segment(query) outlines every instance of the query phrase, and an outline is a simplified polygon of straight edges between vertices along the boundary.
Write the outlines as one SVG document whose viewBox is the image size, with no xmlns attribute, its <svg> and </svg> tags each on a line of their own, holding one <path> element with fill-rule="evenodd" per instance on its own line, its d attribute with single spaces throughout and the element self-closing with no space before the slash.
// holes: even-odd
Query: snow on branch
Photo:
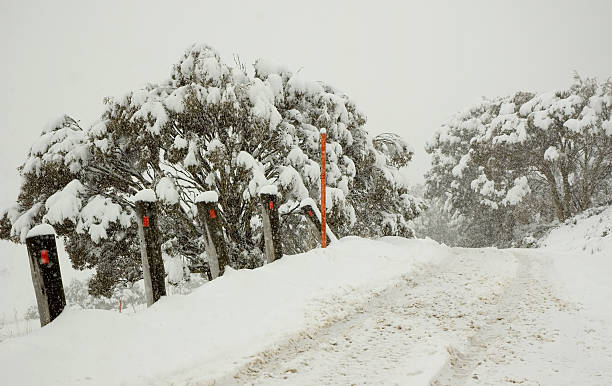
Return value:
<svg viewBox="0 0 612 386">
<path fill-rule="evenodd" d="M 42 208 L 43 208 L 43 203 L 41 202 L 36 203 L 29 209 L 23 213 L 12 223 L 11 232 L 11 236 L 15 236 L 19 237 L 21 242 L 25 242 L 26 237 L 29 230 L 33 227 L 34 223 L 34 218 L 39 215 Z"/>
<path fill-rule="evenodd" d="M 308 191 L 304 184 L 301 176 L 293 167 L 289 166 L 284 166 L 280 168 L 280 173 L 278 179 L 278 183 L 285 191 L 289 193 L 289 197 L 300 200 L 308 196 Z"/>
<path fill-rule="evenodd" d="M 43 218 L 43 221 L 47 221 L 51 224 L 60 224 L 67 220 L 69 220 L 76 224 L 82 205 L 79 196 L 85 189 L 80 180 L 74 179 L 63 188 L 52 195 L 46 200 L 45 205 L 47 212 Z"/>
<path fill-rule="evenodd" d="M 531 192 L 528 182 L 527 177 L 523 176 L 515 179 L 514 182 L 514 186 L 510 189 L 508 191 L 505 198 L 502 200 L 502 204 L 516 205 L 522 201 L 523 197 L 524 197 Z"/>
<path fill-rule="evenodd" d="M 167 204 L 172 205 L 179 203 L 179 194 L 175 185 L 172 179 L 168 177 L 162 177 L 158 183 L 155 189 L 156 195 L 161 201 Z"/>
<path fill-rule="evenodd" d="M 90 199 L 88 203 L 82 208 L 76 230 L 79 233 L 89 233 L 92 241 L 97 244 L 102 239 L 108 238 L 107 231 L 112 223 L 117 223 L 124 227 L 130 227 L 132 220 L 132 213 L 127 213 L 120 205 L 113 202 L 110 198 L 97 195 Z M 150 195 L 155 193 L 153 191 L 145 192 L 146 198 L 150 198 Z"/>
<path fill-rule="evenodd" d="M 206 191 L 201 193 L 196 196 L 195 201 L 197 203 L 203 202 L 204 203 L 214 203 L 218 202 L 219 198 L 218 193 L 215 191 Z"/>
<path fill-rule="evenodd" d="M 241 167 L 251 172 L 251 177 L 248 183 L 248 186 L 242 196 L 247 200 L 252 197 L 256 197 L 259 189 L 268 184 L 268 179 L 265 177 L 263 165 L 253 157 L 249 152 L 241 151 L 236 158 L 236 164 Z"/>
<path fill-rule="evenodd" d="M 80 171 L 90 158 L 88 147 L 89 143 L 86 134 L 73 119 L 64 114 L 62 117 L 54 121 L 43 129 L 42 135 L 35 140 L 30 149 L 27 159 L 23 165 L 22 174 L 33 173 L 40 177 L 44 163 L 58 163 L 67 166 L 72 173 L 76 173 Z"/>
<path fill-rule="evenodd" d="M 280 196 L 278 189 L 279 188 L 275 185 L 266 185 L 261 188 L 259 192 L 260 195 L 267 195 Z"/>
</svg>

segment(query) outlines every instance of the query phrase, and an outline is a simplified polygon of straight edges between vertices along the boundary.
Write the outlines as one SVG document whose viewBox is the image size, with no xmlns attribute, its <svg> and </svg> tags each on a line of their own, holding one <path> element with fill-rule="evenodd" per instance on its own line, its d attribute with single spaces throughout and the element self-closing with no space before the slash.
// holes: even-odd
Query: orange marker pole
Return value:
<svg viewBox="0 0 612 386">
<path fill-rule="evenodd" d="M 326 194 L 325 192 L 326 178 L 326 129 L 321 129 L 321 242 L 322 248 L 326 248 L 326 200 L 325 202 Z"/>
</svg>

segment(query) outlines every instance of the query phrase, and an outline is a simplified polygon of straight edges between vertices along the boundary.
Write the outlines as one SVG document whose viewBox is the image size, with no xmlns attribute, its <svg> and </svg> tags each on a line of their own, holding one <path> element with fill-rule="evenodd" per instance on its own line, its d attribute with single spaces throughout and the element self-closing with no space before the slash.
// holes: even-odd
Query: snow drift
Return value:
<svg viewBox="0 0 612 386">
<path fill-rule="evenodd" d="M 0 368 L 5 384 L 46 384 L 79 385 L 150 384 L 196 372 L 198 381 L 213 380 L 228 376 L 262 352 L 296 335 L 321 326 L 343 316 L 378 290 L 388 287 L 422 263 L 439 261 L 450 253 L 448 248 L 429 240 L 410 240 L 398 238 L 384 238 L 378 241 L 349 237 L 338 241 L 325 250 L 319 249 L 288 257 L 254 270 L 227 270 L 225 275 L 185 296 L 166 297 L 142 313 L 128 314 L 100 310 L 66 311 L 51 324 L 26 336 L 0 342 Z M 34 364 L 35 371 L 28 367 L 25 363 Z"/>
<path fill-rule="evenodd" d="M 612 270 L 612 206 L 591 209 L 567 221 L 559 227 L 552 230 L 549 235 L 541 241 L 543 248 L 555 253 L 554 266 L 561 279 L 562 287 L 574 298 L 584 306 L 584 312 L 594 319 L 599 320 L 608 325 L 612 325 L 612 311 L 609 306 L 612 302 L 612 286 L 610 286 L 610 274 Z"/>
</svg>

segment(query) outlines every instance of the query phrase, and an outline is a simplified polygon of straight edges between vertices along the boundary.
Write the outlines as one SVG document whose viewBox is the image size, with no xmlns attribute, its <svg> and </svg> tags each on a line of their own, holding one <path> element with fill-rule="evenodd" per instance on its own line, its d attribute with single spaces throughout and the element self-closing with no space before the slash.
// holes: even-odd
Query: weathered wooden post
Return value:
<svg viewBox="0 0 612 386">
<path fill-rule="evenodd" d="M 319 219 L 320 213 L 314 204 L 314 200 L 310 199 L 305 199 L 300 203 L 300 208 L 303 214 L 309 219 L 311 223 L 315 228 L 318 235 L 322 235 L 321 228 L 321 223 Z M 331 243 L 330 242 L 329 236 L 327 236 L 326 239 L 327 244 Z"/>
<path fill-rule="evenodd" d="M 261 211 L 265 245 L 265 251 L 267 262 L 270 263 L 282 257 L 282 249 L 280 233 L 280 222 L 277 204 L 277 200 L 279 193 L 276 185 L 267 185 L 262 188 L 259 193 L 260 197 Z"/>
<path fill-rule="evenodd" d="M 322 215 L 313 199 L 307 198 L 302 200 L 300 204 L 300 208 L 302 212 L 311 222 L 316 229 L 318 233 L 322 238 L 323 231 L 321 227 L 321 219 L 320 221 Z M 326 227 L 325 232 L 326 238 L 325 236 L 326 245 L 331 243 L 337 241 L 337 238 L 329 227 Z"/>
<path fill-rule="evenodd" d="M 229 264 L 229 259 L 219 215 L 218 208 L 218 194 L 214 191 L 209 191 L 199 194 L 196 198 L 196 203 L 198 211 L 198 215 L 206 233 L 207 245 L 207 252 L 209 260 L 209 265 L 211 273 L 213 279 L 223 275 L 225 267 Z"/>
<path fill-rule="evenodd" d="M 41 327 L 53 321 L 62 311 L 66 304 L 65 295 L 62 281 L 54 230 L 52 226 L 48 224 L 40 224 L 29 231 L 26 237 L 26 244 L 28 252 L 32 279 L 35 291 L 38 308 Z"/>
<path fill-rule="evenodd" d="M 150 189 L 144 189 L 137 193 L 134 198 L 136 208 L 141 255 L 147 305 L 150 306 L 166 294 L 165 281 L 165 273 L 161 250 L 161 242 L 158 225 L 156 198 L 154 191 Z"/>
</svg>

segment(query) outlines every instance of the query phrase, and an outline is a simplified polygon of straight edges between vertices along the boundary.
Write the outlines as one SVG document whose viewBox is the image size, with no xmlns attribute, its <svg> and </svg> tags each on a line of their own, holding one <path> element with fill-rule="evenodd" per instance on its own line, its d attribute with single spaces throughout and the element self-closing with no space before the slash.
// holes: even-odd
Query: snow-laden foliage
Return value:
<svg viewBox="0 0 612 386">
<path fill-rule="evenodd" d="M 263 263 L 258 195 L 264 186 L 275 185 L 280 195 L 283 235 L 287 251 L 298 252 L 314 246 L 312 240 L 305 240 L 303 230 L 310 224 L 297 210 L 302 199 L 312 197 L 317 203 L 320 196 L 319 130 L 327 129 L 327 217 L 330 227 L 339 235 L 355 234 L 365 236 L 395 235 L 412 236 L 408 222 L 423 210 L 422 202 L 409 195 L 398 170 L 409 162 L 413 153 L 401 138 L 390 133 L 372 138 L 365 129 L 366 117 L 346 94 L 322 82 L 311 81 L 285 68 L 258 61 L 252 67 L 227 65 L 213 48 L 205 45 L 191 46 L 172 68 L 169 80 L 106 99 L 104 112 L 96 123 L 84 130 L 72 119 L 66 116 L 51 125 L 34 144 L 21 170 L 24 181 L 16 206 L 0 212 L 2 237 L 17 240 L 32 226 L 41 221 L 52 223 L 67 240 L 66 248 L 76 266 L 98 267 L 98 275 L 89 284 L 101 293 L 108 293 L 116 282 L 134 280 L 140 273 L 133 207 L 133 195 L 144 188 L 156 192 L 161 207 L 160 224 L 163 242 L 173 240 L 173 256 L 184 256 L 195 266 L 201 266 L 205 241 L 196 208 L 196 199 L 203 191 L 217 192 L 221 219 L 234 268 L 255 267 Z"/>
<path fill-rule="evenodd" d="M 560 221 L 589 207 L 607 193 L 612 172 L 612 136 L 611 123 L 612 101 L 612 79 L 600 84 L 596 80 L 576 78 L 575 83 L 568 89 L 550 93 L 536 94 L 519 92 L 509 97 L 486 100 L 456 115 L 446 122 L 427 149 L 432 156 L 433 164 L 426 177 L 428 198 L 444 199 L 446 210 L 457 210 L 472 221 L 479 222 L 485 218 L 492 218 L 485 224 L 495 235 L 510 234 L 517 222 L 533 222 L 535 216 L 550 216 L 551 207 Z M 527 208 L 532 209 L 531 218 L 525 218 Z"/>
</svg>

